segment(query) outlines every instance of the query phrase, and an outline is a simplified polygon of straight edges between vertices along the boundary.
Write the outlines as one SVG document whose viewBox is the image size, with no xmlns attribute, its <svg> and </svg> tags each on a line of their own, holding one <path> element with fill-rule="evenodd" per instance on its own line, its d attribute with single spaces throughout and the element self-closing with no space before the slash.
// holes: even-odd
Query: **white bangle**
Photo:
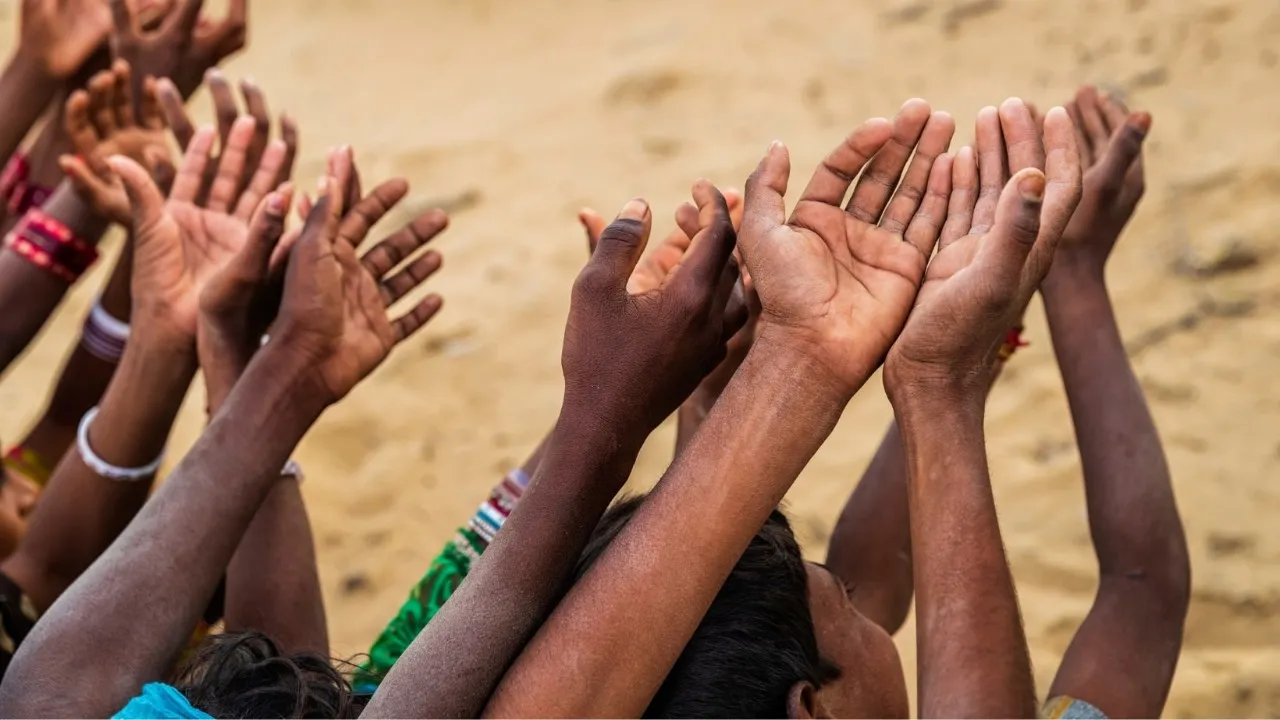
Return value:
<svg viewBox="0 0 1280 720">
<path fill-rule="evenodd" d="M 163 461 L 164 457 L 163 451 L 154 462 L 142 467 L 132 468 L 124 468 L 115 466 L 100 458 L 91 448 L 88 439 L 88 431 L 91 424 L 98 414 L 98 408 L 94 407 L 84 415 L 79 425 L 77 435 L 77 449 L 84 463 L 98 475 L 113 480 L 131 482 L 146 479 L 155 475 Z"/>
<path fill-rule="evenodd" d="M 122 356 L 130 334 L 130 325 L 110 315 L 101 305 L 101 299 L 99 296 L 85 321 L 80 342 L 88 353 L 106 362 L 117 363 Z"/>
<path fill-rule="evenodd" d="M 289 459 L 283 467 L 280 473 L 281 477 L 291 477 L 301 485 L 305 477 L 300 465 L 295 459 Z"/>
</svg>

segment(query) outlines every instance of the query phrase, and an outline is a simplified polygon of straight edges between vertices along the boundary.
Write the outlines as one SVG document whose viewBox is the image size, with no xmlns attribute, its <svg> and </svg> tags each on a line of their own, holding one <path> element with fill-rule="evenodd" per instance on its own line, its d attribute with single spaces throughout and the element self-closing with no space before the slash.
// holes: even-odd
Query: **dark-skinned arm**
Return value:
<svg viewBox="0 0 1280 720">
<path fill-rule="evenodd" d="M 1085 87 L 1070 107 L 1080 122 L 1080 143 L 1087 146 L 1092 167 L 1086 172 L 1084 198 L 1060 246 L 1053 268 L 1041 289 L 1081 456 L 1090 527 L 1101 576 L 1093 607 L 1067 649 L 1049 695 L 1086 701 L 1112 717 L 1158 717 L 1163 711 L 1180 651 L 1190 596 L 1190 567 L 1186 541 L 1160 439 L 1139 383 L 1128 360 L 1104 276 L 1105 261 L 1143 193 L 1141 147 L 1151 121 L 1146 113 L 1129 114 L 1118 101 Z"/>
<path fill-rule="evenodd" d="M 889 341 L 897 332 L 907 313 L 937 231 L 915 233 L 909 243 L 889 226 L 911 222 L 923 193 L 936 155 L 946 149 L 953 125 L 945 114 L 932 117 L 926 102 L 912 101 L 894 124 L 875 119 L 860 126 L 817 170 L 789 222 L 782 207 L 790 170 L 786 149 L 776 142 L 749 181 L 739 246 L 762 304 L 757 340 L 698 432 L 626 527 L 564 599 L 508 673 L 486 709 L 486 715 L 638 716 L 643 713 L 750 541 L 836 423 L 846 403 L 877 367 Z M 893 194 L 868 181 L 859 184 L 847 213 L 842 206 L 852 180 L 892 136 L 906 139 L 897 152 L 880 155 L 871 174 L 898 179 L 922 134 L 921 149 L 903 183 L 908 189 L 885 210 Z M 884 279 L 870 295 L 849 291 L 854 273 Z M 849 331 L 852 317 L 859 317 L 874 333 Z M 884 215 L 886 228 L 860 219 Z M 858 262 L 855 258 L 872 257 L 884 264 Z M 923 205 L 937 214 L 937 199 Z"/>
<path fill-rule="evenodd" d="M 612 498 L 625 483 L 646 436 L 682 402 L 724 352 L 723 323 L 736 329 L 745 319 L 745 306 L 725 318 L 737 273 L 727 270 L 734 237 L 724 198 L 705 180 L 694 188 L 695 201 L 692 250 L 676 259 L 684 270 L 667 286 L 657 274 L 648 290 L 628 286 L 648 238 L 652 217 L 646 204 L 634 199 L 602 234 L 590 261 L 575 285 L 563 356 L 566 390 L 561 412 L 535 476 L 501 531 L 458 590 L 393 667 L 364 713 L 367 717 L 438 716 L 474 716 L 480 712 L 504 673 L 559 599 L 585 545 Z M 699 311 L 712 320 L 681 338 L 686 323 Z M 727 282 L 715 283 L 726 272 Z"/>
</svg>

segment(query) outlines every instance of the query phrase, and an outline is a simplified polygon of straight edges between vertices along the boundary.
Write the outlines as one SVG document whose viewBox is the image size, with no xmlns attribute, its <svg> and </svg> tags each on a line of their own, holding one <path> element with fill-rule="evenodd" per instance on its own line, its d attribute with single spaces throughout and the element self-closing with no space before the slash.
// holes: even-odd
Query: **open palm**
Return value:
<svg viewBox="0 0 1280 720">
<path fill-rule="evenodd" d="M 118 157 L 110 164 L 123 181 L 133 207 L 135 252 L 133 275 L 133 295 L 136 305 L 153 311 L 156 318 L 180 333 L 195 336 L 201 289 L 236 256 L 248 240 L 250 220 L 262 199 L 277 187 L 285 152 L 283 143 L 272 143 L 254 168 L 246 165 L 246 151 L 254 135 L 255 121 L 246 117 L 236 121 L 217 161 L 217 172 L 207 172 L 215 132 L 211 129 L 200 130 L 191 141 L 167 202 L 146 172 L 134 162 Z"/>
<path fill-rule="evenodd" d="M 955 126 L 945 113 L 931 114 L 928 104 L 915 99 L 907 103 L 892 124 L 881 118 L 864 123 L 818 167 L 788 221 L 782 222 L 789 161 L 785 148 L 775 143 L 749 182 L 740 245 L 762 304 L 761 333 L 771 326 L 810 350 L 852 394 L 879 365 L 902 326 L 914 300 L 945 215 L 949 181 L 939 185 L 946 172 L 933 173 L 937 164 L 949 169 L 949 159 L 944 155 Z M 849 203 L 842 207 L 849 185 L 862 173 Z M 914 151 L 915 157 L 902 175 Z"/>
<path fill-rule="evenodd" d="M 438 270 L 442 261 L 440 255 L 432 250 L 417 256 L 398 272 L 391 271 L 413 255 L 447 226 L 447 217 L 439 210 L 428 211 L 359 257 L 356 250 L 372 227 L 408 193 L 402 180 L 383 183 L 343 216 L 339 182 L 329 177 L 327 194 L 313 206 L 289 262 L 279 320 L 279 341 L 304 354 L 319 387 L 331 402 L 340 399 L 387 358 L 393 348 L 432 318 L 443 304 L 439 295 L 429 295 L 399 319 L 388 318 L 388 309 Z"/>
</svg>

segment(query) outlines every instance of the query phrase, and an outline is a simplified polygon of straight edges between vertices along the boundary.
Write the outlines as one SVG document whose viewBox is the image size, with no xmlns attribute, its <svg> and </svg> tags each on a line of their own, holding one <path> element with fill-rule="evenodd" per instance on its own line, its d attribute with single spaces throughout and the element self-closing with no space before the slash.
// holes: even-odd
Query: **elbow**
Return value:
<svg viewBox="0 0 1280 720">
<path fill-rule="evenodd" d="M 1192 592 L 1192 574 L 1189 554 L 1184 535 L 1180 525 L 1175 532 L 1167 533 L 1164 541 L 1148 547 L 1131 562 L 1102 569 L 1101 590 L 1112 589 L 1131 597 L 1135 592 L 1145 598 L 1145 611 L 1181 626 L 1187 616 Z"/>
</svg>

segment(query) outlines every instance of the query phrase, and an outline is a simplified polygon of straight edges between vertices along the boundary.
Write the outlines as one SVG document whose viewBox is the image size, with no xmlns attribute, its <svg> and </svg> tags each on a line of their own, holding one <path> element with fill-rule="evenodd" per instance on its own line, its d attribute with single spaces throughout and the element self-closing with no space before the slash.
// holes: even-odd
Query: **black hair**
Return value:
<svg viewBox="0 0 1280 720">
<path fill-rule="evenodd" d="M 180 671 L 174 685 L 195 707 L 216 718 L 357 718 L 364 707 L 363 699 L 353 694 L 349 682 L 326 657 L 311 653 L 286 655 L 267 635 L 251 631 L 214 635 L 206 639 Z"/>
<path fill-rule="evenodd" d="M 807 573 L 798 543 L 785 516 L 775 509 L 749 544 L 645 712 L 645 717 L 786 717 L 789 691 L 797 681 L 807 681 L 816 688 L 840 673 L 820 657 L 808 597 Z M 575 580 L 580 579 L 634 515 L 645 496 L 624 499 L 612 507 L 600 521 L 575 570 Z"/>
</svg>

